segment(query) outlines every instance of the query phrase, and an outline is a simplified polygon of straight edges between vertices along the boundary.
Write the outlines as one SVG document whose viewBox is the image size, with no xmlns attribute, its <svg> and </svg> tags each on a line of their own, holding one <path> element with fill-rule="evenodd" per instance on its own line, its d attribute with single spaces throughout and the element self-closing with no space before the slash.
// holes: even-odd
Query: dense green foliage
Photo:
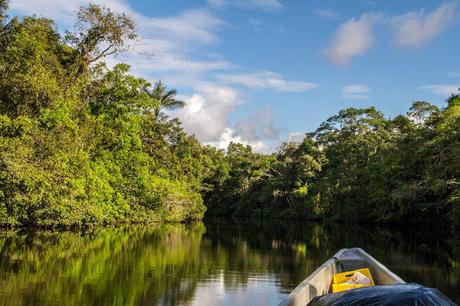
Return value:
<svg viewBox="0 0 460 306">
<path fill-rule="evenodd" d="M 299 218 L 314 218 L 323 217 L 344 221 L 387 222 L 425 222 L 451 219 L 456 224 L 460 224 L 460 96 L 449 97 L 446 107 L 441 110 L 427 102 L 415 101 L 407 114 L 388 119 L 374 108 L 360 109 L 350 108 L 341 111 L 324 122 L 315 132 L 307 134 L 302 143 L 285 143 L 278 152 L 269 156 L 252 153 L 249 147 L 232 144 L 224 158 L 226 179 L 215 183 L 218 188 L 205 194 L 209 213 L 221 215 L 230 214 L 242 216 L 269 216 Z"/>
<path fill-rule="evenodd" d="M 78 32 L 67 32 L 66 39 L 60 36 L 51 20 L 34 17 L 17 18 L 7 24 L 1 17 L 0 89 L 0 223 L 4 225 L 36 225 L 41 226 L 99 224 L 122 222 L 175 221 L 201 218 L 205 210 L 200 193 L 202 180 L 210 168 L 205 152 L 214 150 L 202 146 L 196 139 L 184 133 L 177 120 L 171 120 L 160 111 L 183 106 L 182 102 L 175 100 L 175 93 L 160 83 L 153 87 L 146 80 L 129 75 L 129 67 L 121 63 L 109 70 L 99 59 L 122 50 L 129 39 L 134 39 L 133 25 L 127 16 L 114 14 L 106 9 L 91 5 L 82 9 L 78 15 Z M 5 16 L 6 9 L 0 8 L 0 15 Z M 1 6 L 6 8 L 7 3 L 2 1 Z"/>
</svg>

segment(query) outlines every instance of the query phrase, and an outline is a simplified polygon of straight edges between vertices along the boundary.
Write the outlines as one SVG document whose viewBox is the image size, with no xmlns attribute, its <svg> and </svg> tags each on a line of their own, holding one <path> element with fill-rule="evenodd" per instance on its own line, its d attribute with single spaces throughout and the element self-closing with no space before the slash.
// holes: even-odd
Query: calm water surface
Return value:
<svg viewBox="0 0 460 306">
<path fill-rule="evenodd" d="M 87 232 L 11 231 L 0 231 L 0 305 L 246 305 L 276 305 L 301 281 L 340 248 L 358 246 L 365 249 L 408 282 L 415 282 L 438 288 L 460 305 L 460 239 L 429 229 L 368 228 L 344 225 L 338 226 L 313 224 L 257 223 L 214 220 L 190 225 L 167 225 L 156 228 L 146 227 L 106 228 Z"/>
</svg>

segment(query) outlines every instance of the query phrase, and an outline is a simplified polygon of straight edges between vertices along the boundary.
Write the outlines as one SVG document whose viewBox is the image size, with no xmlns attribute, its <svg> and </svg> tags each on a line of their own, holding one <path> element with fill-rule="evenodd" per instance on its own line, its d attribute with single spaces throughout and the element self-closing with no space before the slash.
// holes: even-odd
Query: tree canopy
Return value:
<svg viewBox="0 0 460 306">
<path fill-rule="evenodd" d="M 228 154 L 225 158 L 229 175 L 225 182 L 219 182 L 219 187 L 204 194 L 209 214 L 230 214 L 242 216 L 260 216 L 311 219 L 323 218 L 345 222 L 389 222 L 396 223 L 452 221 L 455 226 L 460 224 L 460 95 L 452 95 L 443 109 L 424 101 L 414 101 L 407 114 L 388 118 L 374 108 L 359 109 L 353 108 L 342 110 L 328 119 L 315 131 L 307 134 L 302 143 L 285 143 L 279 151 L 267 156 L 245 152 L 237 155 L 251 162 L 236 164 L 232 161 L 236 158 Z"/>
<path fill-rule="evenodd" d="M 135 36 L 133 21 L 125 14 L 114 14 L 109 9 L 93 5 L 81 8 L 78 14 L 77 32 L 67 32 L 66 38 L 60 36 L 53 21 L 44 18 L 26 17 L 17 20 L 14 32 L 9 32 L 0 57 L 0 221 L 3 225 L 27 225 L 44 226 L 98 224 L 121 222 L 183 221 L 202 217 L 205 209 L 200 193 L 203 179 L 209 162 L 205 155 L 205 148 L 184 132 L 176 120 L 171 120 L 164 114 L 158 118 L 166 103 L 151 93 L 156 91 L 148 81 L 129 75 L 129 65 L 120 64 L 108 69 L 102 61 L 104 57 L 122 51 Z M 2 2 L 2 16 L 5 16 L 6 4 Z M 172 99 L 174 95 L 170 93 L 167 98 Z"/>
</svg>

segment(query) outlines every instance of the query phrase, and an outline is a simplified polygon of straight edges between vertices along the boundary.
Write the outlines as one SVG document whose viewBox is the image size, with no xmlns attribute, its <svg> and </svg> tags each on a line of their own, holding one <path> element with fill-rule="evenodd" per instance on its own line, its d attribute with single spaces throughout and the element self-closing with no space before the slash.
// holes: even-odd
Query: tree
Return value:
<svg viewBox="0 0 460 306">
<path fill-rule="evenodd" d="M 53 21 L 44 18 L 26 17 L 16 23 L 13 31 L 8 31 L 1 47 L 6 47 L 0 53 L 0 111 L 12 117 L 24 115 L 35 117 L 39 116 L 40 112 L 49 107 L 53 108 L 62 103 L 70 103 L 73 99 L 66 99 L 66 93 L 71 93 L 67 86 L 74 83 L 69 82 L 65 76 L 66 72 L 66 59 L 68 55 L 66 46 L 62 45 L 61 38 L 55 27 Z"/>
<path fill-rule="evenodd" d="M 2 29 L 5 25 L 5 21 L 8 17 L 8 15 L 6 13 L 9 7 L 9 0 L 0 0 L 0 29 Z"/>
<path fill-rule="evenodd" d="M 185 106 L 185 102 L 177 99 L 176 98 L 177 91 L 174 89 L 170 89 L 168 90 L 166 86 L 160 81 L 154 84 L 154 88 L 150 92 L 150 96 L 157 100 L 159 103 L 159 107 L 155 111 L 156 116 L 158 116 L 161 110 L 174 110 L 182 108 Z"/>
<path fill-rule="evenodd" d="M 94 115 L 105 114 L 109 114 L 112 119 L 127 114 L 136 114 L 147 113 L 152 109 L 158 109 L 158 102 L 149 95 L 150 83 L 142 78 L 137 78 L 129 74 L 129 70 L 130 66 L 126 64 L 117 64 L 111 69 L 107 69 L 106 65 L 101 65 L 93 72 L 92 80 L 88 85 L 87 89 L 84 95 Z"/>
<path fill-rule="evenodd" d="M 178 120 L 156 120 L 155 111 L 160 108 L 159 101 L 151 96 L 151 84 L 144 79 L 129 75 L 129 65 L 119 64 L 108 70 L 102 61 L 105 57 L 122 51 L 133 34 L 133 25 L 126 15 L 114 15 L 108 10 L 92 5 L 80 10 L 79 17 L 81 32 L 67 37 L 73 41 L 71 45 L 64 42 L 52 20 L 27 16 L 17 20 L 13 31 L 9 31 L 0 53 L 0 225 L 19 226 L 63 226 L 125 222 L 179 221 L 202 218 L 205 208 L 200 192 L 204 175 L 210 175 L 210 167 L 201 144 L 193 137 L 184 132 Z M 171 107 L 172 91 L 163 98 L 164 105 Z M 5 20 L 6 2 L 2 2 L 2 20 Z M 100 59 L 99 65 L 89 66 Z"/>
<path fill-rule="evenodd" d="M 323 169 L 317 188 L 320 194 L 321 205 L 328 216 L 352 219 L 359 219 L 369 217 L 370 213 L 365 215 L 360 212 L 373 210 L 373 204 L 370 200 L 371 192 L 369 183 L 371 179 L 373 164 L 391 144 L 391 136 L 389 123 L 381 113 L 372 107 L 364 109 L 351 108 L 343 110 L 326 120 L 312 135 L 324 149 L 327 161 Z"/>
<path fill-rule="evenodd" d="M 10 0 L 0 0 L 0 51 L 4 51 L 9 40 L 9 36 L 14 32 L 15 27 L 18 23 L 18 19 L 19 18 L 15 17 L 11 19 L 7 22 L 8 18 L 7 12 L 9 8 Z"/>
<path fill-rule="evenodd" d="M 424 101 L 413 101 L 412 106 L 411 105 L 410 110 L 407 114 L 408 117 L 415 122 L 415 124 L 424 126 L 426 120 L 434 114 L 438 112 L 439 112 L 439 108 L 436 106 Z"/>
<path fill-rule="evenodd" d="M 77 15 L 76 31 L 72 32 L 67 31 L 66 35 L 66 39 L 77 51 L 79 55 L 78 71 L 82 74 L 87 74 L 91 64 L 110 55 L 115 55 L 128 49 L 128 43 L 136 39 L 137 35 L 134 23 L 130 17 L 126 13 L 114 14 L 110 9 L 92 4 L 85 7 L 81 7 Z"/>
</svg>

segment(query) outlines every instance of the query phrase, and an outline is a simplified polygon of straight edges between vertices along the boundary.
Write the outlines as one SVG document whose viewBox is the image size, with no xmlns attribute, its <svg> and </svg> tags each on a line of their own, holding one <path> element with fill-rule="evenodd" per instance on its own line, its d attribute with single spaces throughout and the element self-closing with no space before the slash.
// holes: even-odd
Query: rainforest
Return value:
<svg viewBox="0 0 460 306">
<path fill-rule="evenodd" d="M 36 16 L 8 17 L 8 1 L 0 0 L 0 225 L 8 227 L 61 227 L 135 223 L 179 222 L 200 219 L 205 215 L 259 218 L 384 223 L 415 223 L 438 222 L 460 227 L 460 95 L 450 95 L 440 107 L 425 101 L 407 101 L 407 113 L 391 117 L 372 107 L 343 109 L 332 115 L 314 131 L 306 131 L 303 141 L 284 143 L 275 153 L 255 153 L 250 146 L 232 142 L 225 151 L 200 143 L 194 136 L 186 133 L 173 111 L 184 106 L 175 91 L 160 81 L 152 83 L 143 78 L 131 74 L 128 64 L 109 65 L 106 60 L 128 49 L 137 36 L 134 23 L 128 15 L 115 13 L 109 9 L 91 4 L 78 10 L 75 29 L 61 33 L 52 20 Z"/>
</svg>

